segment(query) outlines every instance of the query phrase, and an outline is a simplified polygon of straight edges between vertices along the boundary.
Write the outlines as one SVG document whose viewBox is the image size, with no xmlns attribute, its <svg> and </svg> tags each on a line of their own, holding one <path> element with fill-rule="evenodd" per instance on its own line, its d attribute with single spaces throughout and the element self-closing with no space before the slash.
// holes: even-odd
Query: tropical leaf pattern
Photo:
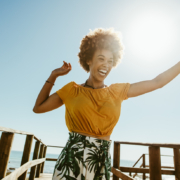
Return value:
<svg viewBox="0 0 180 180">
<path fill-rule="evenodd" d="M 52 180 L 110 180 L 111 163 L 111 159 L 110 150 L 111 141 L 108 141 L 95 138 L 87 136 L 84 136 L 74 132 L 70 132 L 72 133 L 69 133 L 69 138 L 66 144 L 66 145 L 61 152 L 58 158 L 54 169 L 53 176 Z"/>
</svg>

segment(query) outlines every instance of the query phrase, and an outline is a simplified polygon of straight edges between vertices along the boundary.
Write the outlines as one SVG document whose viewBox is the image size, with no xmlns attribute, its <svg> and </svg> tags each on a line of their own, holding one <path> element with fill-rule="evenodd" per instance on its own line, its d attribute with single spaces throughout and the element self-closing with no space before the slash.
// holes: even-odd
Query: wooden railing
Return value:
<svg viewBox="0 0 180 180">
<path fill-rule="evenodd" d="M 135 178 L 130 176 L 131 174 L 129 176 L 123 173 L 142 173 L 143 175 L 143 180 L 145 179 L 145 174 L 149 172 L 150 178 L 150 180 L 160 180 L 162 179 L 161 175 L 174 175 L 177 180 L 180 180 L 180 144 L 168 143 L 170 144 L 150 143 L 130 142 L 125 142 L 121 141 L 121 142 L 116 141 L 115 140 L 114 145 L 114 146 L 113 167 L 111 168 L 113 175 L 113 180 L 117 180 L 120 178 L 123 180 L 132 180 Z M 149 166 L 145 166 L 145 154 L 141 156 L 135 164 L 136 165 L 141 158 L 144 158 L 142 164 L 140 168 L 130 167 L 124 167 L 120 166 L 120 146 L 121 144 L 138 145 L 145 146 L 149 146 Z M 163 170 L 160 168 L 170 168 L 166 166 L 161 166 L 160 149 L 160 147 L 171 148 L 173 148 L 174 156 L 174 169 L 172 170 Z M 145 168 L 148 167 L 150 168 Z"/>
<path fill-rule="evenodd" d="M 114 147 L 113 166 L 111 170 L 113 174 L 113 180 L 117 180 L 120 178 L 123 180 L 133 180 L 137 173 L 142 173 L 143 175 L 143 179 L 145 179 L 145 175 L 146 173 L 150 175 L 150 180 L 161 180 L 161 174 L 170 175 L 174 175 L 177 180 L 180 180 L 180 144 L 164 144 L 150 143 L 128 142 L 120 142 L 114 141 Z M 3 131 L 1 135 L 0 144 L 0 179 L 5 180 L 15 179 L 22 180 L 26 180 L 27 170 L 31 167 L 29 178 L 29 180 L 34 180 L 35 177 L 39 177 L 41 172 L 43 174 L 45 160 L 48 161 L 58 161 L 54 158 L 45 158 L 46 156 L 47 147 L 63 148 L 62 146 L 58 146 L 46 145 L 39 139 L 31 133 L 16 130 L 8 128 L 0 127 L 0 131 Z M 145 146 L 149 146 L 149 166 L 145 166 L 145 153 L 140 157 L 132 167 L 124 167 L 120 166 L 120 144 L 138 145 Z M 13 140 L 15 134 L 21 134 L 26 135 L 26 139 L 23 152 L 21 163 L 21 167 L 17 169 L 6 177 L 7 168 Z M 171 168 L 166 166 L 161 166 L 160 151 L 160 147 L 173 148 L 174 156 L 174 165 L 173 170 L 163 170 L 160 168 Z M 33 154 L 33 160 L 29 161 L 33 139 L 37 140 L 36 141 Z M 143 157 L 143 162 L 140 168 L 135 168 L 135 166 Z M 131 173 L 136 173 L 132 178 Z M 129 175 L 124 174 L 129 172 Z"/>
<path fill-rule="evenodd" d="M 144 162 L 146 162 L 145 155 L 150 155 L 148 154 L 142 154 L 140 158 L 136 161 L 132 167 L 135 167 L 138 162 L 142 159 L 142 165 L 141 163 L 140 168 L 143 167 L 143 168 L 148 167 L 150 166 L 145 164 L 147 163 Z M 175 169 L 173 168 L 175 167 L 165 166 L 161 166 L 161 168 Z M 142 178 L 145 179 L 146 179 L 146 176 L 144 172 Z M 168 155 L 159 155 L 162 156 L 167 156 L 172 157 L 174 156 Z M 136 172 L 133 176 L 133 179 L 137 174 Z M 129 174 L 131 177 L 131 172 Z"/>
<path fill-rule="evenodd" d="M 18 178 L 18 180 L 26 180 L 27 170 L 31 167 L 29 178 L 29 180 L 34 180 L 35 177 L 40 177 L 40 173 L 43 173 L 45 160 L 49 161 L 53 161 L 56 159 L 49 158 L 45 158 L 46 156 L 47 147 L 54 147 L 63 148 L 62 146 L 58 146 L 46 145 L 39 139 L 31 133 L 26 132 L 12 129 L 3 127 L 0 127 L 0 131 L 3 131 L 1 135 L 0 144 L 0 179 L 5 180 L 13 180 Z M 26 135 L 26 138 L 22 157 L 21 162 L 21 167 L 17 169 L 13 172 L 7 176 L 6 177 L 7 168 L 9 160 L 11 149 L 14 137 L 14 134 L 19 134 Z M 36 140 L 34 149 L 33 154 L 33 160 L 29 161 L 33 139 L 35 139 Z"/>
</svg>

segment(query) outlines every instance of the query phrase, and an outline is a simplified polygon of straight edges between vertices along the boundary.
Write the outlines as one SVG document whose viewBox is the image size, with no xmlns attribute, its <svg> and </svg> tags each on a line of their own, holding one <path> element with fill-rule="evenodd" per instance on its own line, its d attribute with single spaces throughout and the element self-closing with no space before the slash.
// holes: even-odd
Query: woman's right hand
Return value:
<svg viewBox="0 0 180 180">
<path fill-rule="evenodd" d="M 71 64 L 64 61 L 63 60 L 64 64 L 62 65 L 63 66 L 52 71 L 52 75 L 56 77 L 61 76 L 68 74 L 71 70 L 72 68 Z"/>
</svg>

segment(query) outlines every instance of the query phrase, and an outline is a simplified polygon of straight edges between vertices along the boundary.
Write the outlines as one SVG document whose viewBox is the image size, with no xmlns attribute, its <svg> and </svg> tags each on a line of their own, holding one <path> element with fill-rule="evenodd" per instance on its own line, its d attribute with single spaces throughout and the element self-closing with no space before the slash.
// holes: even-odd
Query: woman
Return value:
<svg viewBox="0 0 180 180">
<path fill-rule="evenodd" d="M 65 179 L 70 180 L 89 180 L 110 179 L 111 161 L 109 152 L 111 143 L 110 136 L 120 116 L 121 110 L 121 102 L 131 97 L 135 97 L 152 91 L 161 88 L 177 76 L 180 72 L 180 62 L 151 80 L 144 81 L 132 84 L 128 83 L 115 83 L 108 86 L 103 83 L 105 79 L 112 69 L 118 65 L 122 57 L 123 47 L 119 32 L 115 32 L 113 28 L 107 29 L 98 28 L 92 31 L 82 39 L 78 56 L 80 65 L 87 72 L 91 72 L 86 82 L 80 85 L 72 81 L 67 84 L 53 94 L 49 96 L 52 86 L 58 76 L 62 76 L 68 74 L 72 69 L 71 64 L 64 61 L 63 66 L 52 71 L 50 76 L 44 85 L 37 98 L 33 111 L 36 113 L 44 113 L 55 109 L 65 104 L 66 108 L 66 115 L 65 113 L 66 124 L 70 132 L 68 141 L 59 156 L 54 169 L 53 180 Z"/>
</svg>

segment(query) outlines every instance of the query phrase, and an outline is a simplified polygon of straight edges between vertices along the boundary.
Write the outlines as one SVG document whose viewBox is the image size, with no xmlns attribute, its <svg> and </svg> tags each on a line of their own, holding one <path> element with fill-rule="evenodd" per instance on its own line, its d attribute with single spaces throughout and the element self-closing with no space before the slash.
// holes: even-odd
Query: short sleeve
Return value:
<svg viewBox="0 0 180 180">
<path fill-rule="evenodd" d="M 74 83 L 70 82 L 69 83 L 65 85 L 60 89 L 57 91 L 56 92 L 61 99 L 62 99 L 63 103 L 64 103 L 68 95 L 70 90 L 71 90 L 73 84 Z"/>
<path fill-rule="evenodd" d="M 123 89 L 121 93 L 121 96 L 123 100 L 127 100 L 128 98 L 128 96 L 127 95 L 130 87 L 130 83 L 123 83 Z"/>
<path fill-rule="evenodd" d="M 128 99 L 128 96 L 127 95 L 130 87 L 130 83 L 117 83 L 113 84 L 113 91 L 116 97 L 116 98 L 120 98 L 120 100 L 123 100 L 121 101 L 126 100 Z"/>
</svg>

